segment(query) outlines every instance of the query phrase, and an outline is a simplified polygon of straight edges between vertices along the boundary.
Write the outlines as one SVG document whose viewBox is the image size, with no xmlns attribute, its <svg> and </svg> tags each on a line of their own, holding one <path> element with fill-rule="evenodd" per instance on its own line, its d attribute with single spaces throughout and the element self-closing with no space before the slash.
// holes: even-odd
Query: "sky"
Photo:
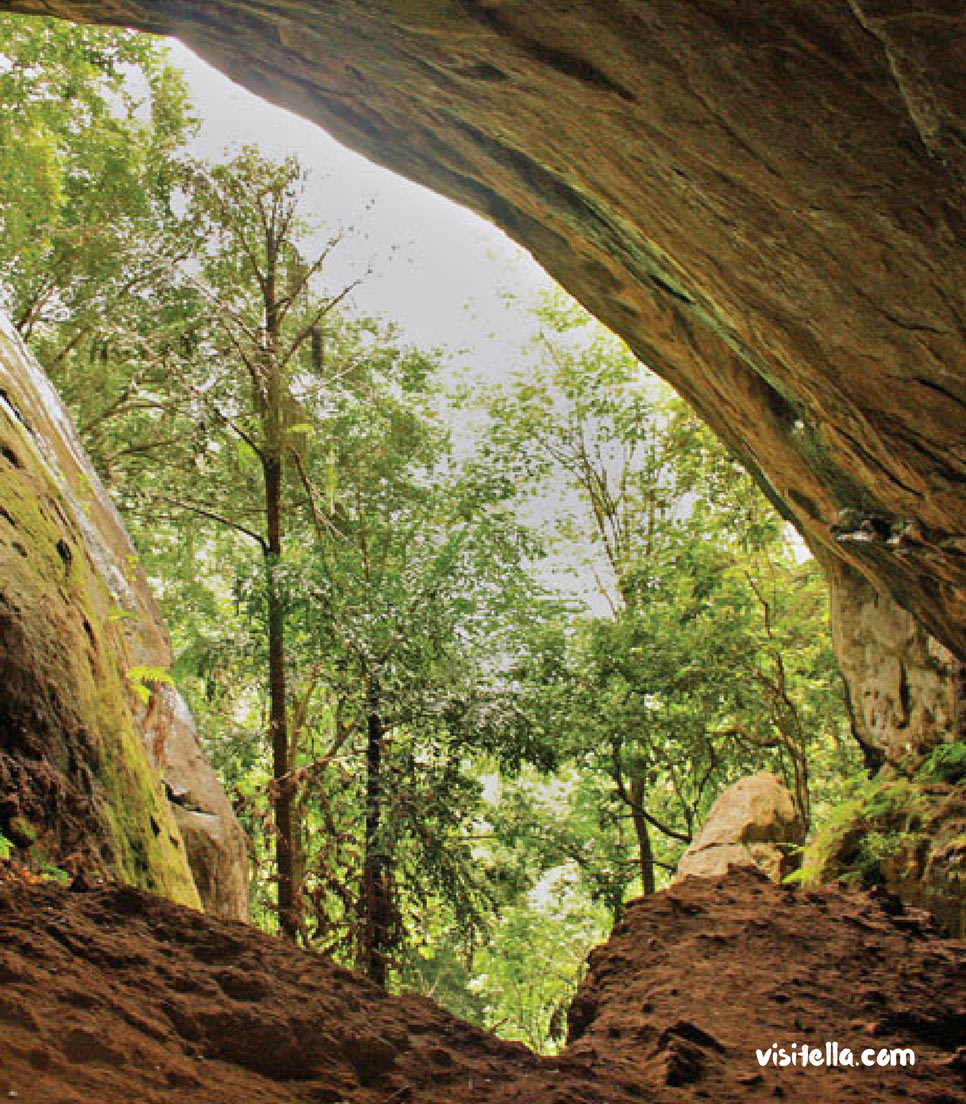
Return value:
<svg viewBox="0 0 966 1104">
<path fill-rule="evenodd" d="M 306 207 L 310 218 L 331 228 L 341 225 L 359 229 L 332 256 L 330 288 L 339 289 L 370 267 L 372 272 L 355 291 L 352 302 L 359 311 L 386 316 L 397 324 L 407 340 L 424 349 L 442 349 L 453 376 L 466 371 L 489 382 L 526 368 L 525 346 L 535 334 L 530 306 L 539 294 L 556 286 L 529 253 L 476 214 L 348 150 L 315 124 L 263 100 L 228 79 L 173 39 L 169 44 L 173 63 L 185 73 L 201 126 L 195 152 L 215 160 L 246 144 L 254 144 L 267 156 L 280 158 L 293 153 L 310 173 Z M 598 612 L 604 612 L 606 600 L 585 563 L 566 584 L 567 564 L 548 565 L 562 590 L 575 591 Z M 573 499 L 559 488 L 553 497 L 529 504 L 530 522 L 546 523 L 562 508 L 574 508 Z M 472 427 L 453 424 L 454 435 L 472 441 Z M 790 536 L 804 558 L 804 544 Z"/>
<path fill-rule="evenodd" d="M 196 152 L 217 160 L 225 151 L 251 142 L 272 158 L 294 153 L 311 173 L 307 204 L 313 218 L 332 226 L 358 227 L 362 233 L 333 257 L 332 278 L 338 288 L 373 264 L 375 272 L 355 291 L 355 305 L 364 312 L 382 314 L 397 322 L 409 341 L 424 348 L 446 348 L 456 359 L 493 378 L 505 372 L 533 330 L 525 303 L 553 283 L 529 254 L 495 227 L 464 208 L 349 151 L 314 124 L 254 96 L 205 63 L 177 41 L 170 43 L 173 64 L 185 71 L 202 126 Z"/>
</svg>

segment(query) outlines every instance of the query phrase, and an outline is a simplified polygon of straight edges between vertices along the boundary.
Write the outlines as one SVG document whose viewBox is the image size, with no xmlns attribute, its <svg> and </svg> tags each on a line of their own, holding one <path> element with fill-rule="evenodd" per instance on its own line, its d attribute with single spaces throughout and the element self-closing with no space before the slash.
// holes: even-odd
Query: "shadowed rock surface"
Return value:
<svg viewBox="0 0 966 1104">
<path fill-rule="evenodd" d="M 961 659 L 966 658 L 966 429 L 964 186 L 966 182 L 966 13 L 960 0 L 684 0 L 415 0 L 291 0 L 113 0 L 0 0 L 0 9 L 115 22 L 179 36 L 243 84 L 316 120 L 349 145 L 479 211 L 503 227 L 686 397 L 740 456 L 822 555 L 855 565 Z"/>
<path fill-rule="evenodd" d="M 966 946 L 939 938 L 920 916 L 905 914 L 896 901 L 832 890 L 806 894 L 779 887 L 748 871 L 734 871 L 726 880 L 694 879 L 633 905 L 607 945 L 595 951 L 570 1016 L 571 1045 L 560 1057 L 542 1058 L 467 1025 L 416 996 L 388 997 L 368 983 L 322 959 L 238 924 L 194 913 L 127 887 L 107 886 L 80 892 L 4 881 L 0 870 L 0 1094 L 27 1104 L 179 1104 L 390 1104 L 629 1104 L 633 1101 L 788 1101 L 800 1104 L 870 1104 L 914 1100 L 919 1104 L 953 1104 L 966 1092 Z M 755 1049 L 805 1043 L 822 1047 L 828 1039 L 856 1048 L 913 1047 L 915 1068 L 838 1070 L 759 1068 Z"/>
<path fill-rule="evenodd" d="M 966 738 L 966 670 L 953 654 L 928 633 L 909 612 L 871 586 L 866 579 L 843 563 L 829 563 L 833 643 L 847 691 L 853 730 L 871 767 L 915 763 L 927 750 L 944 741 Z"/>
</svg>

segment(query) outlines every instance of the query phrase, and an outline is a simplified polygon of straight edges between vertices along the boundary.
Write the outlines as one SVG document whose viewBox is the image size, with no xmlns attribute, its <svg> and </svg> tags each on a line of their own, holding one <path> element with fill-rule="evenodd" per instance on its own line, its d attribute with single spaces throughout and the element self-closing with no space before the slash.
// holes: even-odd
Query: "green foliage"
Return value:
<svg viewBox="0 0 966 1104">
<path fill-rule="evenodd" d="M 127 682 L 146 701 L 152 685 L 178 679 L 253 844 L 253 918 L 275 927 L 277 816 L 283 787 L 292 804 L 298 937 L 348 963 L 364 962 L 374 878 L 388 899 L 382 938 L 392 983 L 432 993 L 463 1015 L 541 1050 L 553 1050 L 583 958 L 634 892 L 661 884 L 723 785 L 765 765 L 786 776 L 804 817 L 828 822 L 820 847 L 831 853 L 858 824 L 858 876 L 870 877 L 916 827 L 914 796 L 899 779 L 854 786 L 831 814 L 855 760 L 828 641 L 825 584 L 814 562 L 797 557 L 780 518 L 712 435 L 612 337 L 562 294 L 541 302 L 526 372 L 484 395 L 461 396 L 483 426 L 475 454 L 462 458 L 449 438 L 455 414 L 439 356 L 405 346 L 389 324 L 346 311 L 349 286 L 328 286 L 328 259 L 348 231 L 314 224 L 302 206 L 306 172 L 293 158 L 273 163 L 251 148 L 220 164 L 197 163 L 184 150 L 194 126 L 183 83 L 155 42 L 126 34 L 0 17 L 0 219 L 0 288 L 15 321 L 68 400 L 90 454 L 125 515 L 172 632 L 174 671 L 133 667 Z M 961 745 L 931 755 L 921 778 L 957 780 L 966 772 Z M 287 710 L 281 759 L 270 735 L 280 696 Z M 284 693 L 270 690 L 269 656 L 283 654 Z"/>
<path fill-rule="evenodd" d="M 517 1039 L 538 1052 L 555 1051 L 563 1044 L 566 1024 L 565 1013 L 579 981 L 588 950 L 608 934 L 607 912 L 586 899 L 575 863 L 549 870 L 524 897 L 501 910 L 485 944 L 474 961 L 475 972 L 467 987 L 485 1002 L 483 1022 L 506 1038 Z"/>
<path fill-rule="evenodd" d="M 142 702 L 147 704 L 150 700 L 155 687 L 160 684 L 173 684 L 173 679 L 169 672 L 162 667 L 141 665 L 132 667 L 127 670 L 126 676 L 132 689 Z"/>
<path fill-rule="evenodd" d="M 3 15 L 0 78 L 0 188 L 5 199 L 1 207 L 0 270 L 7 308 L 21 332 L 58 348 L 58 338 L 70 333 L 72 341 L 94 326 L 102 333 L 120 301 L 129 298 L 158 260 L 152 256 L 161 231 L 171 226 L 176 170 L 171 155 L 193 128 L 183 79 L 166 63 L 163 49 L 155 40 L 121 31 L 102 31 L 51 20 L 38 23 Z"/>
<path fill-rule="evenodd" d="M 786 880 L 812 886 L 834 878 L 846 884 L 866 887 L 886 883 L 888 862 L 904 852 L 914 851 L 921 839 L 930 804 L 919 780 L 886 771 L 869 779 L 864 773 L 853 776 L 844 785 L 844 799 L 830 812 L 820 829 L 804 850 L 802 866 Z"/>
<path fill-rule="evenodd" d="M 966 780 L 966 743 L 960 742 L 939 744 L 929 753 L 917 775 L 918 779 L 923 782 L 936 782 L 957 783 Z"/>
<path fill-rule="evenodd" d="M 38 873 L 45 881 L 64 886 L 71 885 L 72 877 L 69 872 L 47 861 L 41 861 L 38 865 Z"/>
<path fill-rule="evenodd" d="M 851 759 L 844 738 L 848 728 L 829 645 L 824 579 L 812 561 L 796 562 L 781 520 L 736 463 L 670 392 L 650 378 L 624 347 L 564 300 L 550 299 L 540 308 L 534 365 L 489 398 L 489 465 L 504 463 L 529 500 L 555 498 L 560 505 L 544 527 L 550 549 L 581 571 L 591 612 L 569 620 L 563 632 L 559 677 L 543 688 L 544 713 L 558 735 L 558 753 L 611 785 L 595 798 L 609 813 L 611 840 L 622 821 L 634 824 L 620 845 L 622 884 L 603 887 L 615 916 L 635 876 L 634 851 L 646 891 L 656 884 L 655 869 L 671 869 L 718 791 L 741 774 L 768 766 L 785 776 L 807 823 L 814 794 L 821 811 L 831 781 Z"/>
<path fill-rule="evenodd" d="M 10 859 L 15 849 L 14 845 L 0 832 L 0 861 L 5 861 Z"/>
</svg>

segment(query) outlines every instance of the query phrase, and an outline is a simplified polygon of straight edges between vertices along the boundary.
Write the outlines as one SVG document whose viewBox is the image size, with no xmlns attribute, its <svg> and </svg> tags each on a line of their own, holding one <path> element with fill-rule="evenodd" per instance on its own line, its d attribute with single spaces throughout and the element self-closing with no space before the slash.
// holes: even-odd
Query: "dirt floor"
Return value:
<svg viewBox="0 0 966 1104">
<path fill-rule="evenodd" d="M 341 1104 L 582 1104 L 642 1101 L 763 1101 L 960 1104 L 966 1100 L 966 945 L 944 940 L 921 915 L 905 913 L 891 900 L 830 890 L 816 893 L 779 888 L 749 873 L 735 872 L 726 880 L 693 880 L 633 906 L 607 946 L 597 949 L 571 1012 L 571 1043 L 562 1057 L 540 1058 L 460 1022 L 419 997 L 388 997 L 348 972 L 236 923 L 212 919 L 119 885 L 65 888 L 0 879 L 0 1098 L 31 1104 Z M 755 1048 L 825 1045 L 827 1041 L 854 1048 L 913 1047 L 917 1063 L 912 1069 L 759 1068 Z"/>
</svg>

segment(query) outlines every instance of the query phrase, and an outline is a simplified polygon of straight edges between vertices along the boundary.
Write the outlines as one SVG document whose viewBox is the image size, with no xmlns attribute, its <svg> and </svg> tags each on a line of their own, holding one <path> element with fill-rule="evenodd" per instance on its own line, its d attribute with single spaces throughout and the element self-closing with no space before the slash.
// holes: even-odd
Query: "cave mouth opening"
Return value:
<svg viewBox="0 0 966 1104">
<path fill-rule="evenodd" d="M 411 331 L 390 335 L 374 321 L 338 315 L 342 292 L 359 278 L 349 271 L 308 305 L 308 289 L 317 256 L 335 245 L 336 234 L 307 234 L 296 243 L 280 226 L 294 224 L 303 181 L 297 169 L 287 179 L 279 164 L 279 146 L 270 158 L 242 152 L 233 159 L 231 172 L 171 163 L 163 174 L 156 171 L 186 119 L 173 76 L 161 66 L 145 67 L 140 89 L 116 85 L 106 94 L 110 109 L 131 100 L 129 129 L 113 123 L 97 136 L 97 112 L 76 115 L 90 128 L 89 166 L 80 158 L 58 183 L 57 125 L 69 133 L 76 123 L 43 118 L 26 145 L 36 156 L 29 185 L 66 218 L 89 219 L 84 233 L 50 238 L 52 253 L 63 263 L 100 264 L 101 299 L 83 299 L 95 281 L 73 271 L 63 299 L 34 285 L 35 298 L 14 314 L 21 330 L 59 383 L 100 473 L 124 507 L 139 548 L 141 563 L 126 565 L 132 573 L 143 567 L 153 580 L 175 639 L 175 676 L 185 684 L 213 756 L 251 832 L 259 831 L 261 899 L 256 899 L 256 915 L 274 924 L 265 900 L 285 878 L 269 873 L 288 864 L 289 914 L 281 917 L 282 928 L 309 899 L 315 910 L 311 936 L 365 967 L 379 981 L 389 957 L 379 950 L 421 910 L 430 918 L 408 963 L 409 983 L 435 990 L 449 985 L 451 1003 L 471 1018 L 493 1017 L 492 1003 L 512 991 L 512 971 L 524 957 L 529 961 L 528 985 L 537 974 L 550 982 L 553 1001 L 545 994 L 511 1028 L 538 1049 L 548 1047 L 560 1026 L 560 1010 L 587 945 L 599 939 L 639 882 L 648 889 L 644 856 L 650 848 L 650 877 L 659 885 L 671 872 L 682 846 L 694 833 L 716 787 L 742 770 L 768 765 L 782 771 L 801 804 L 803 791 L 805 729 L 792 707 L 785 718 L 761 713 L 769 735 L 748 726 L 740 715 L 730 729 L 720 703 L 732 692 L 715 685 L 708 666 L 693 674 L 683 698 L 712 712 L 718 707 L 716 734 L 726 733 L 736 749 L 726 771 L 709 764 L 710 752 L 689 775 L 686 784 L 702 789 L 681 802 L 668 833 L 667 800 L 683 782 L 674 778 L 670 762 L 649 763 L 643 735 L 622 747 L 589 770 L 587 764 L 588 747 L 612 747 L 612 736 L 593 725 L 593 707 L 582 720 L 589 745 L 576 752 L 567 769 L 546 774 L 554 750 L 529 746 L 527 734 L 512 733 L 522 744 L 511 748 L 506 760 L 515 766 L 533 758 L 520 776 L 500 759 L 506 750 L 492 747 L 483 717 L 469 738 L 480 741 L 472 778 L 459 778 L 460 759 L 441 737 L 462 688 L 445 663 L 457 664 L 454 656 L 440 658 L 433 698 L 422 702 L 422 716 L 440 727 L 422 747 L 409 730 L 418 727 L 412 717 L 392 728 L 379 704 L 386 686 L 372 676 L 372 653 L 361 649 L 364 678 L 343 698 L 328 696 L 340 660 L 313 661 L 298 654 L 299 637 L 311 636 L 317 648 L 350 625 L 357 635 L 365 624 L 392 638 L 395 632 L 379 619 L 393 593 L 365 592 L 377 608 L 355 609 L 345 593 L 371 582 L 373 565 L 364 546 L 372 535 L 359 528 L 363 508 L 339 502 L 349 484 L 347 455 L 375 482 L 377 500 L 407 462 L 420 470 L 400 500 L 422 501 L 430 498 L 425 483 L 439 480 L 441 468 L 428 465 L 432 433 L 417 421 L 431 406 L 429 394 L 420 392 L 431 370 L 425 359 L 404 347 Z M 517 269 L 518 297 L 541 283 L 542 277 L 513 260 L 502 239 L 493 239 L 473 252 L 456 245 L 456 225 L 463 234 L 464 213 L 439 206 L 426 218 L 436 237 L 426 269 L 397 282 L 395 294 L 406 307 L 416 344 L 438 344 L 424 336 L 442 321 L 465 316 L 462 305 L 465 269 Z M 550 352 L 550 359 L 564 359 L 564 399 L 585 401 L 571 381 L 577 367 L 603 389 L 622 388 L 625 410 L 650 403 L 648 418 L 654 440 L 686 417 L 669 396 L 649 395 L 627 353 L 582 320 L 576 323 L 572 304 L 546 302 L 536 338 L 546 344 L 548 335 L 581 328 L 583 336 Z M 503 910 L 512 914 L 481 951 L 479 930 L 466 939 L 474 924 L 473 910 L 487 907 L 479 888 L 437 845 L 453 827 L 444 805 L 471 799 L 473 789 L 484 803 L 477 819 L 457 833 L 469 866 L 500 868 L 501 891 L 518 876 L 527 884 Z M 639 620 L 611 638 L 589 636 L 587 659 L 607 656 L 621 644 L 641 650 L 641 642 L 656 639 L 658 626 L 643 621 L 641 597 L 661 590 L 663 564 L 655 564 L 652 572 L 629 571 L 601 600 L 597 612 L 630 607 Z M 390 582 L 396 589 L 396 619 L 404 608 L 411 627 L 426 611 L 410 603 L 414 595 L 443 593 L 439 577 L 466 568 L 459 548 L 442 539 L 461 515 L 451 502 L 449 515 L 437 515 L 435 537 L 417 546 L 418 555 L 437 571 L 433 584 L 398 573 Z M 819 769 L 828 771 L 818 805 L 828 804 L 838 796 L 842 774 L 852 769 L 845 714 L 831 689 L 831 657 L 818 646 L 808 661 L 821 671 L 823 703 L 808 706 L 826 711 L 822 734 L 830 759 Z M 674 562 L 687 560 L 688 584 L 710 587 L 687 595 L 694 607 L 720 600 L 719 612 L 741 606 L 736 596 L 713 590 L 720 584 L 711 552 L 715 542 L 732 552 L 733 533 L 725 538 L 720 530 L 705 549 L 709 563 L 691 549 L 677 551 Z M 534 873 L 527 870 L 552 827 L 572 817 L 571 829 L 598 847 L 591 874 L 571 855 L 570 841 L 556 841 L 557 855 L 565 860 Z M 760 623 L 761 652 L 772 665 L 770 671 L 757 670 L 758 678 L 787 679 L 781 647 L 774 646 L 776 602 L 751 586 L 743 601 Z M 806 615 L 821 627 L 825 611 L 814 579 L 801 563 L 780 565 L 797 576 L 802 599 L 787 627 L 818 645 L 825 630 L 801 634 Z M 309 856 L 278 845 L 279 839 L 307 836 L 311 817 L 328 830 L 337 852 L 328 870 L 319 865 L 308 878 Z M 130 664 L 126 681 L 147 712 L 169 684 L 169 670 L 152 664 Z M 392 816 L 405 828 L 408 851 L 399 866 L 421 867 L 438 899 L 414 878 L 411 886 L 389 875 L 388 840 Z M 288 667 L 272 649 L 273 617 L 325 603 L 347 618 L 342 624 L 317 618 L 295 629 L 287 624 L 274 640 L 284 646 Z M 272 507 L 267 490 L 275 471 L 277 512 L 286 492 L 303 515 L 303 529 L 291 548 L 281 525 L 273 535 Z M 494 323 L 484 309 L 484 328 L 501 330 L 484 358 L 505 373 L 508 346 L 518 343 L 513 322 Z M 600 436 L 594 445 L 628 444 L 619 437 L 620 410 L 612 406 L 590 411 L 589 423 Z M 747 541 L 765 542 L 768 529 L 779 525 L 763 502 L 744 502 Z M 668 704 L 661 695 L 636 685 L 631 694 L 642 734 Z M 186 263 L 191 218 L 215 229 L 232 248 L 205 247 Z M 366 388 L 371 410 L 396 434 L 391 449 L 375 436 L 378 424 L 359 425 L 359 394 L 352 395 L 350 384 Z M 272 362 L 298 352 L 302 356 L 282 392 L 271 379 Z M 507 678 L 508 654 L 507 646 L 492 659 L 488 675 L 505 689 L 523 677 Z M 245 390 L 233 386 L 229 374 L 208 366 L 192 376 L 188 368 L 207 357 L 225 367 L 232 358 Z M 526 660 L 535 664 L 559 662 L 545 640 L 529 640 Z M 543 491 L 530 506 L 539 523 L 564 510 Z M 271 675 L 289 674 L 284 715 L 273 709 Z M 115 57 L 88 54 L 86 78 L 118 70 Z M 675 525 L 694 515 L 700 493 L 691 489 L 683 507 L 664 508 Z M 324 416 L 343 433 L 315 450 L 310 443 Z M 607 542 L 628 520 L 617 513 L 597 533 L 607 567 Z M 332 151 L 332 173 L 357 198 L 361 187 Z M 212 123 L 202 124 L 202 135 L 179 152 L 210 154 Z M 110 272 L 113 248 L 128 249 L 140 267 Z M 655 275 L 656 292 L 692 307 L 695 300 Z M 381 806 L 387 786 L 398 782 L 403 792 L 402 808 L 389 812 Z M 355 883 L 356 898 L 366 900 L 352 923 L 341 877 Z M 266 250 L 252 267 L 256 288 L 244 289 L 244 263 L 248 250 Z M 304 546 L 324 544 L 327 532 L 340 538 L 314 566 Z M 169 796 L 179 808 L 191 810 L 192 794 L 175 783 L 168 786 Z M 22 241 L 42 251 L 48 229 L 23 228 Z M 254 136 L 257 142 L 282 142 L 283 125 L 276 121 Z M 254 216 L 254 237 L 238 234 L 239 214 L 247 205 Z M 526 426 L 504 426 L 525 460 Z M 670 496 L 670 475 L 657 468 L 655 497 Z M 168 226 L 149 228 L 152 203 L 167 210 Z M 152 486 L 152 467 L 167 465 L 177 477 Z M 230 118 L 256 113 L 250 103 L 236 100 L 226 111 Z M 267 806 L 277 815 L 284 803 L 283 828 L 265 828 Z M 358 587 L 333 588 L 332 580 L 341 566 Z M 175 402 L 163 390 L 175 376 L 187 384 Z M 603 467 L 589 477 L 607 483 L 615 457 L 604 456 Z M 402 505 L 386 506 L 394 531 L 406 517 Z M 254 675 L 259 659 L 268 662 L 268 694 Z M 425 650 L 440 648 L 430 616 L 425 618 L 430 635 L 422 639 Z M 335 652 L 345 657 L 359 650 L 356 638 L 342 640 Z M 391 200 L 386 203 L 387 223 L 408 222 Z M 714 479 L 739 481 L 735 471 L 724 462 Z M 132 54 L 120 64 L 136 70 L 141 49 L 128 43 Z M 365 272 L 379 264 L 357 254 L 354 271 Z M 658 791 L 657 814 L 642 798 L 650 786 Z M 137 184 L 137 173 L 147 165 L 154 171 L 148 186 Z M 355 525 L 356 545 L 349 556 L 344 530 Z M 481 510 L 493 488 L 475 487 Z M 760 544 L 758 551 L 771 572 L 779 569 Z M 125 610 L 114 611 L 117 631 L 124 632 Z M 224 115 L 212 125 L 222 138 L 228 126 Z M 117 388 L 107 397 L 104 384 L 114 371 Z M 325 396 L 334 378 L 343 389 L 337 397 Z M 445 621 L 452 639 L 454 626 L 472 640 L 469 628 Z M 544 822 L 524 817 L 526 806 L 543 814 Z M 264 738 L 287 732 L 287 747 Z M 131 314 L 122 320 L 118 311 L 127 295 Z M 501 802 L 499 831 L 488 821 Z M 459 327 L 450 345 L 465 343 L 465 329 Z M 429 202 L 420 194 L 412 193 L 413 210 Z M 558 959 L 566 959 L 570 973 L 561 981 Z M 539 604 L 528 614 L 532 623 L 542 623 Z M 712 684 L 711 701 L 703 701 L 702 683 Z M 600 524 L 594 512 L 583 520 L 588 529 Z M 286 343 L 284 325 L 301 322 Z M 67 293 L 76 294 L 81 310 L 68 306 Z M 677 675 L 692 657 L 678 654 Z M 387 557 L 398 533 L 384 537 Z M 304 569 L 305 586 L 300 594 L 295 576 Z M 604 809 L 596 826 L 587 809 Z M 500 472 L 501 479 L 524 478 L 521 472 Z M 303 938 L 310 929 L 303 917 L 297 918 Z M 789 573 L 775 593 L 791 589 Z M 489 287 L 480 293 L 495 301 L 500 296 Z M 690 456 L 712 447 L 700 440 Z M 491 572 L 507 565 L 498 559 L 488 565 Z M 472 958 L 486 952 L 486 969 Z M 484 839 L 500 837 L 487 853 Z M 530 425 L 531 446 L 541 428 Z M 665 850 L 648 837 L 659 832 Z M 448 892 L 457 905 L 440 905 Z M 96 203 L 92 181 L 102 181 Z M 587 789 L 596 769 L 598 789 Z M 405 661 L 427 663 L 425 653 Z M 692 425 L 685 432 L 696 438 L 700 431 Z M 265 291 L 269 281 L 275 290 L 274 300 Z M 384 361 L 367 369 L 364 359 Z M 355 720 L 339 714 L 355 708 Z M 368 958 L 358 952 L 359 945 L 368 946 Z M 381 449 L 389 458 L 380 470 Z M 737 498 L 753 494 L 745 485 Z M 465 725 L 471 713 L 463 700 Z M 730 701 L 732 721 L 739 706 Z M 302 131 L 295 144 L 309 142 Z M 139 124 L 154 133 L 136 133 Z M 376 301 L 385 303 L 385 286 Z M 253 484 L 263 495 L 251 497 Z M 166 560 L 171 574 L 159 570 Z M 615 675 L 627 683 L 626 670 Z M 439 835 L 430 839 L 427 824 Z M 605 441 L 604 431 L 619 435 Z M 352 878 L 343 873 L 354 863 Z M 643 809 L 657 824 L 639 815 Z M 29 246 L 21 254 L 30 262 Z M 616 693 L 613 680 L 605 688 Z"/>
</svg>

